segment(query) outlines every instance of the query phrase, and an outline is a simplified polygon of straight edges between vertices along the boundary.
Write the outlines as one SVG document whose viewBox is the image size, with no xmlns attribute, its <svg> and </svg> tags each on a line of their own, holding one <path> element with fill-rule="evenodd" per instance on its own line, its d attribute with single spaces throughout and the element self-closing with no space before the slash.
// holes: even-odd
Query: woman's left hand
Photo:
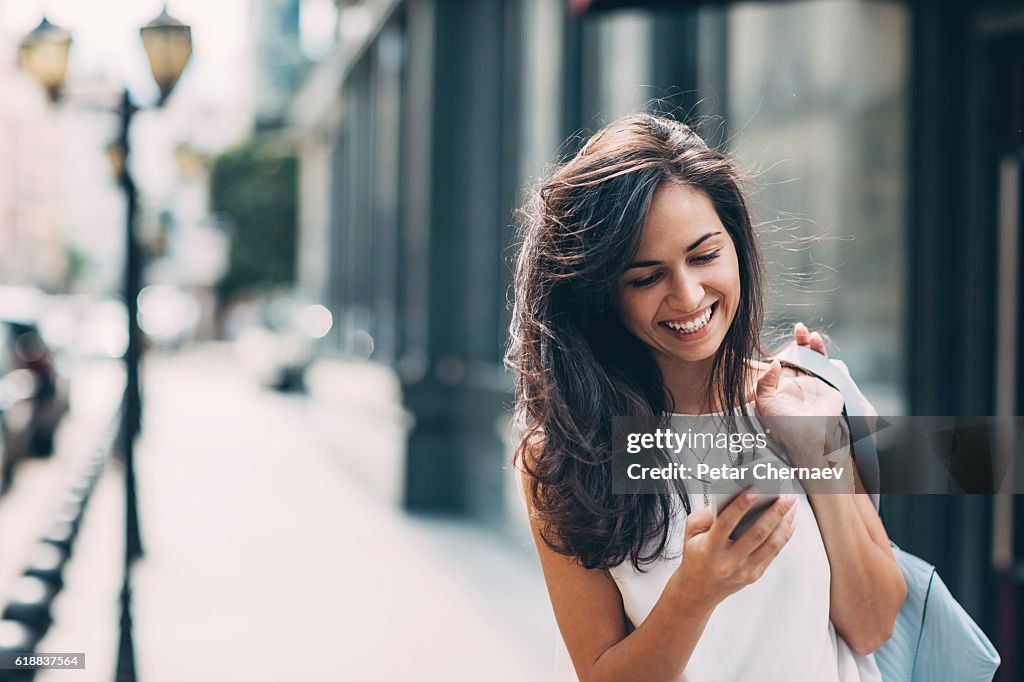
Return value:
<svg viewBox="0 0 1024 682">
<path fill-rule="evenodd" d="M 843 397 L 838 391 L 816 378 L 782 366 L 776 359 L 766 373 L 761 376 L 757 383 L 755 403 L 755 412 L 770 430 L 774 438 L 781 440 L 796 463 L 818 467 L 830 465 L 824 455 L 835 448 L 833 441 L 843 407 Z M 798 344 L 807 346 L 826 356 L 823 338 L 816 332 L 812 334 L 802 324 L 798 324 L 793 333 Z"/>
<path fill-rule="evenodd" d="M 810 416 L 837 417 L 842 414 L 843 398 L 839 392 L 818 378 L 799 373 L 785 375 L 781 364 L 776 358 L 757 382 L 755 410 L 760 417 L 806 417 Z"/>
<path fill-rule="evenodd" d="M 829 362 L 850 379 L 853 392 L 852 399 L 859 403 L 859 412 L 864 415 L 869 433 L 874 433 L 878 418 L 878 412 L 850 376 L 849 368 L 843 361 L 830 358 Z M 828 358 L 828 354 L 823 337 L 817 332 L 811 332 L 803 323 L 799 322 L 794 327 L 794 339 L 797 345 L 808 347 L 822 355 Z M 783 367 L 783 376 L 792 377 L 802 374 L 791 367 Z"/>
</svg>

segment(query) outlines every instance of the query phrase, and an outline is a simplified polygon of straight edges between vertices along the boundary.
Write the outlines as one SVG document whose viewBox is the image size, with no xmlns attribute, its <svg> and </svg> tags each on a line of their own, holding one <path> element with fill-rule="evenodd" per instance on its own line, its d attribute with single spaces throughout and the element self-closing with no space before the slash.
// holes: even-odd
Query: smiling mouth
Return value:
<svg viewBox="0 0 1024 682">
<path fill-rule="evenodd" d="M 670 321 L 664 321 L 660 323 L 667 328 L 685 337 L 696 334 L 707 327 L 713 318 L 718 304 L 717 301 L 710 306 L 699 316 L 685 323 L 681 323 Z"/>
</svg>

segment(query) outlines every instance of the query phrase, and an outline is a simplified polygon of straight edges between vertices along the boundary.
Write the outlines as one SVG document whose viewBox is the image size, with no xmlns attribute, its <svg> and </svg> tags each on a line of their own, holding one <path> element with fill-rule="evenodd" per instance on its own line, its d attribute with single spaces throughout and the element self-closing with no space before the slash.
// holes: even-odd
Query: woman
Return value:
<svg viewBox="0 0 1024 682">
<path fill-rule="evenodd" d="M 683 414 L 838 415 L 843 407 L 840 394 L 816 379 L 760 361 L 763 265 L 737 173 L 729 157 L 709 147 L 684 124 L 651 115 L 633 113 L 608 125 L 542 183 L 527 211 L 516 269 L 510 364 L 516 372 L 518 417 L 526 435 L 517 451 L 532 528 L 556 618 L 578 679 L 588 682 L 611 680 L 813 680 L 880 680 L 871 652 L 889 637 L 906 588 L 875 509 L 866 494 L 839 494 L 827 484 L 801 495 L 783 495 L 736 541 L 729 536 L 755 502 L 756 492 L 739 496 L 716 517 L 699 495 L 613 495 L 610 462 L 612 417 Z M 825 466 L 826 442 L 787 443 L 804 462 Z M 824 353 L 822 338 L 797 325 L 797 341 Z"/>
</svg>

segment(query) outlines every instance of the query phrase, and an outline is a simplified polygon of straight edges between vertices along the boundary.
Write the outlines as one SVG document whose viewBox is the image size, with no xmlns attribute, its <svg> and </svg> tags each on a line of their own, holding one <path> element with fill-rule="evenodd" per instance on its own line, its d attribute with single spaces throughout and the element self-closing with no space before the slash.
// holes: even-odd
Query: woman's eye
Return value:
<svg viewBox="0 0 1024 682">
<path fill-rule="evenodd" d="M 629 284 L 636 288 L 644 288 L 652 285 L 660 279 L 661 275 L 660 273 L 653 273 L 652 275 L 638 280 L 634 280 Z"/>
<path fill-rule="evenodd" d="M 693 262 L 699 264 L 705 264 L 710 262 L 717 258 L 720 254 L 720 250 L 716 250 L 707 254 L 697 256 L 692 259 Z"/>
</svg>

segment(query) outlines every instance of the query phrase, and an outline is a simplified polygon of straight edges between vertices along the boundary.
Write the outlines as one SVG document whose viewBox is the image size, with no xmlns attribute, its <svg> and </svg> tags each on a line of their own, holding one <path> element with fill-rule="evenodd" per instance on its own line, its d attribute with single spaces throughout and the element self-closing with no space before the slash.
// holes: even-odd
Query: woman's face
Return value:
<svg viewBox="0 0 1024 682">
<path fill-rule="evenodd" d="M 722 343 L 739 305 L 741 291 L 738 261 L 733 240 L 721 222 L 710 200 L 703 191 L 665 181 L 655 191 L 636 255 L 620 275 L 617 296 L 618 313 L 625 327 L 650 348 L 663 371 L 680 368 L 680 364 L 699 363 L 711 359 Z"/>
</svg>

